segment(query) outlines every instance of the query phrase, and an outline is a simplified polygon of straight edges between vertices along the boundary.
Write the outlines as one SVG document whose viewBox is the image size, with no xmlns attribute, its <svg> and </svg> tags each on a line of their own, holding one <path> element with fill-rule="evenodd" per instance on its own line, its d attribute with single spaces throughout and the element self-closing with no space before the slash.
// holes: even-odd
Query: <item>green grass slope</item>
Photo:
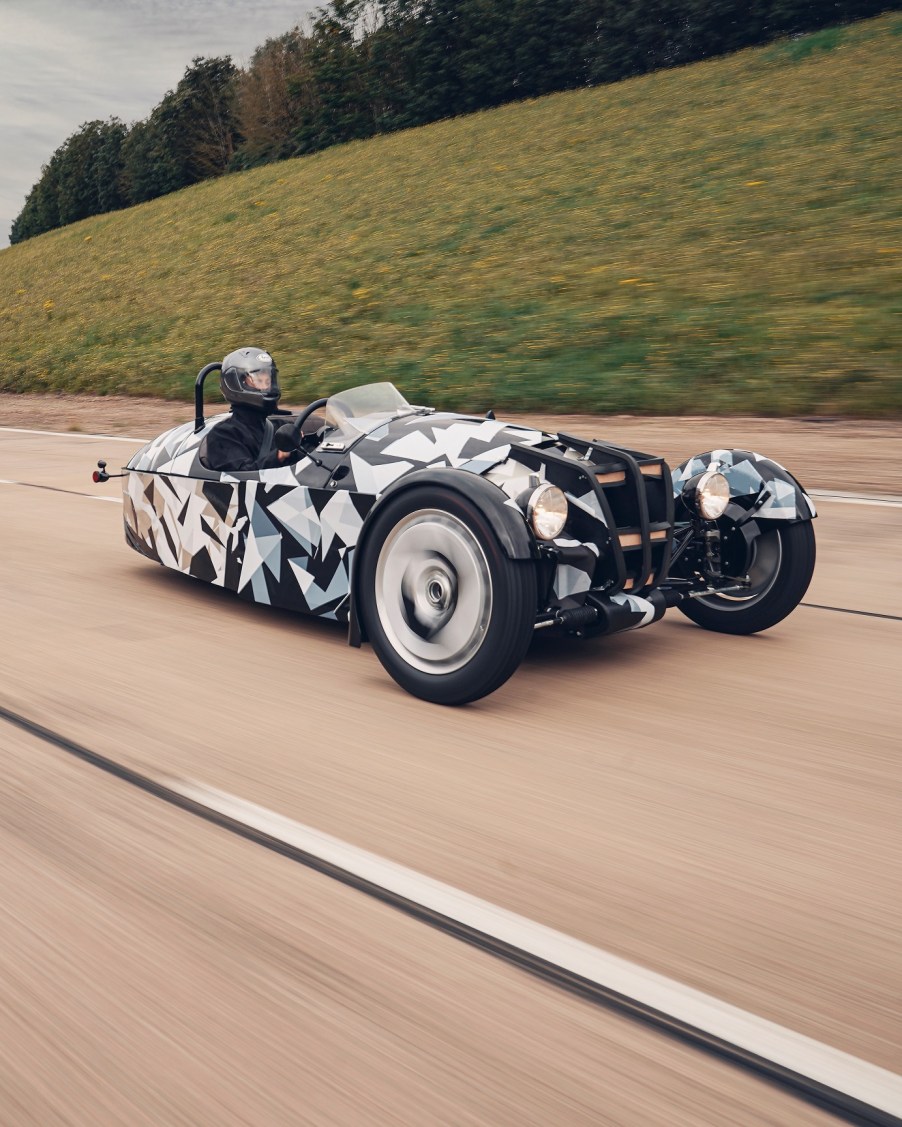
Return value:
<svg viewBox="0 0 902 1127">
<path fill-rule="evenodd" d="M 373 379 L 393 379 L 412 400 L 476 410 L 489 406 L 591 411 L 902 414 L 899 313 L 900 273 L 900 17 L 887 17 L 608 87 L 563 94 L 336 149 L 207 183 L 130 210 L 93 219 L 0 251 L 0 390 L 55 390 L 188 396 L 199 367 L 248 342 L 270 348 L 280 364 L 289 401 Z"/>
</svg>

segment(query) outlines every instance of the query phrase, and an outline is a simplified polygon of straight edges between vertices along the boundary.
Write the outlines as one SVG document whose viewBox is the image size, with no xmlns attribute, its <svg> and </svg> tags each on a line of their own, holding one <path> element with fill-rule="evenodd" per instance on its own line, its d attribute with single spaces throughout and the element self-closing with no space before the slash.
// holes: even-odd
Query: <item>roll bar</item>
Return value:
<svg viewBox="0 0 902 1127">
<path fill-rule="evenodd" d="M 214 362 L 206 365 L 199 372 L 195 382 L 195 418 L 194 433 L 197 433 L 203 429 L 205 424 L 203 406 L 203 388 L 204 382 L 208 374 L 214 371 L 222 371 L 222 362 Z"/>
</svg>

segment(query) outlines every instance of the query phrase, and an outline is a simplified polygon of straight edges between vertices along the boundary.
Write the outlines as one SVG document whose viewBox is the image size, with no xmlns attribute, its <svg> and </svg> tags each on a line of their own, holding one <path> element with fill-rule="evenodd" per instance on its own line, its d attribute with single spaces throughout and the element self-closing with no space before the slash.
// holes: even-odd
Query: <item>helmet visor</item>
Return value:
<svg viewBox="0 0 902 1127">
<path fill-rule="evenodd" d="M 274 363 L 269 362 L 247 371 L 242 375 L 242 381 L 246 389 L 265 395 L 271 392 L 277 385 L 276 369 Z"/>
</svg>

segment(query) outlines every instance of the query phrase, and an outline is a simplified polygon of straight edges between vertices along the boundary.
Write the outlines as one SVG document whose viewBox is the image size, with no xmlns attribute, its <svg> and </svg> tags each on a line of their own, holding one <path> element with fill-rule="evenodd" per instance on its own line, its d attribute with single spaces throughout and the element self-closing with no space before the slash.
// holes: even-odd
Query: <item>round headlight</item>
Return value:
<svg viewBox="0 0 902 1127">
<path fill-rule="evenodd" d="M 714 470 L 709 470 L 701 475 L 696 488 L 696 501 L 699 513 L 705 520 L 717 520 L 724 512 L 730 500 L 730 494 L 729 483 L 724 475 Z"/>
<path fill-rule="evenodd" d="M 527 518 L 536 536 L 544 540 L 551 540 L 558 536 L 563 529 L 568 515 L 568 503 L 565 495 L 559 487 L 546 482 L 534 490 L 527 501 Z"/>
</svg>

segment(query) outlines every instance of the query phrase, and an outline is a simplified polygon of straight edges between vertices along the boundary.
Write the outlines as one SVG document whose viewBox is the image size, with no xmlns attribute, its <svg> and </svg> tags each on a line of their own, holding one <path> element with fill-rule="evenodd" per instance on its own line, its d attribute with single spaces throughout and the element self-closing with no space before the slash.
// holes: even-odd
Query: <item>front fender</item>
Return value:
<svg viewBox="0 0 902 1127">
<path fill-rule="evenodd" d="M 510 559 L 523 560 L 538 558 L 539 554 L 535 539 L 529 530 L 522 510 L 506 497 L 502 490 L 476 473 L 452 467 L 440 466 L 421 469 L 396 480 L 379 498 L 365 518 L 353 553 L 350 580 L 349 644 L 358 647 L 363 639 L 357 607 L 357 561 L 363 560 L 370 531 L 375 518 L 387 502 L 412 489 L 441 487 L 458 493 L 477 507 L 492 527 L 504 552 Z"/>
<path fill-rule="evenodd" d="M 672 481 L 678 517 L 688 515 L 680 500 L 683 486 L 686 481 L 709 468 L 718 470 L 728 481 L 731 498 L 724 515 L 738 525 L 751 520 L 763 523 L 778 521 L 793 522 L 809 520 L 817 515 L 814 504 L 797 479 L 778 463 L 751 451 L 718 449 L 695 456 L 672 471 Z"/>
</svg>

